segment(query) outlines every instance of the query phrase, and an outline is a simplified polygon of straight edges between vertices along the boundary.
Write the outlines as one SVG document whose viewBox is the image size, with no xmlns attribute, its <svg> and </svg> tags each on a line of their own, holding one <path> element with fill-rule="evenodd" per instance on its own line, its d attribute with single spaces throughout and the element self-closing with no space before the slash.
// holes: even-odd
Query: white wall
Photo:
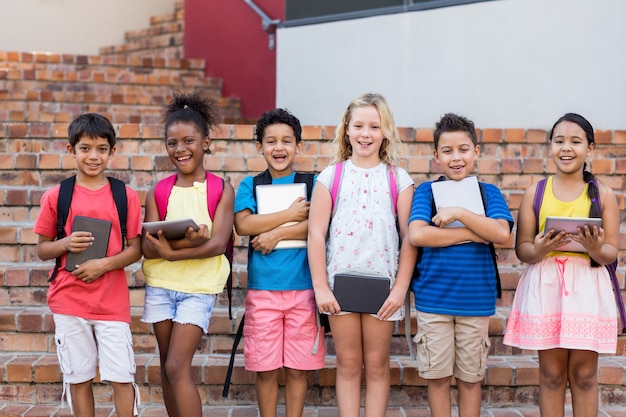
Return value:
<svg viewBox="0 0 626 417">
<path fill-rule="evenodd" d="M 96 55 L 101 47 L 122 44 L 124 40 L 124 33 L 129 30 L 135 30 L 149 27 L 150 16 L 173 13 L 175 0 L 0 0 L 0 51 L 33 51 Z"/>
<path fill-rule="evenodd" d="M 277 105 L 290 108 L 305 124 L 335 125 L 351 99 L 364 92 L 380 92 L 388 98 L 399 126 L 427 127 L 433 125 L 444 112 L 454 111 L 470 117 L 481 127 L 522 127 L 547 128 L 566 111 L 579 112 L 590 120 L 594 127 L 606 129 L 626 129 L 626 0 L 498 0 L 461 6 L 298 27 L 279 29 L 277 35 Z"/>
</svg>

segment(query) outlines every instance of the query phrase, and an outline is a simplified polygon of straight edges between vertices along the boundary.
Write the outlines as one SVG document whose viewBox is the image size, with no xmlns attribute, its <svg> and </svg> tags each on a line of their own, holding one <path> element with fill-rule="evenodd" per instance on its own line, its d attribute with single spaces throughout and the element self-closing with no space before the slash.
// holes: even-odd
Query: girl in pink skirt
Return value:
<svg viewBox="0 0 626 417">
<path fill-rule="evenodd" d="M 504 343 L 518 348 L 538 351 L 540 371 L 539 404 L 541 417 L 564 416 L 566 386 L 569 382 L 574 417 L 598 416 L 597 366 L 599 353 L 615 353 L 617 342 L 617 316 L 614 297 L 609 274 L 603 266 L 615 262 L 617 254 L 620 216 L 616 198 L 611 188 L 595 179 L 586 168 L 586 158 L 590 157 L 595 145 L 593 128 L 587 120 L 578 114 L 567 113 L 555 123 L 550 133 L 550 155 L 556 168 L 556 174 L 531 187 L 526 191 L 519 209 L 515 252 L 520 260 L 529 264 L 518 285 L 504 337 Z M 580 227 L 576 234 L 552 229 L 544 230 L 547 216 L 574 217 L 602 217 L 601 227 Z M 573 242 L 580 244 L 578 248 L 571 248 Z"/>
</svg>

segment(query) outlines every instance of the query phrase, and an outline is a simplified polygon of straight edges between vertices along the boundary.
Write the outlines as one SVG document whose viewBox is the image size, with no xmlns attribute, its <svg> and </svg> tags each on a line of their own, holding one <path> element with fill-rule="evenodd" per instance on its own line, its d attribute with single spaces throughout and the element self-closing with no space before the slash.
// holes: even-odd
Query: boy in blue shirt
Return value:
<svg viewBox="0 0 626 417">
<path fill-rule="evenodd" d="M 302 416 L 306 396 L 308 371 L 324 368 L 324 342 L 318 326 L 317 311 L 307 257 L 307 248 L 276 248 L 277 243 L 283 240 L 303 240 L 307 238 L 309 202 L 304 198 L 298 198 L 287 209 L 268 214 L 258 214 L 257 203 L 253 188 L 254 180 L 252 176 L 245 178 L 239 186 L 235 201 L 235 228 L 239 235 L 250 236 L 248 271 L 248 288 L 245 305 L 244 346 L 245 369 L 257 373 L 256 382 L 257 400 L 261 417 L 272 417 L 276 415 L 278 396 L 278 377 L 280 368 L 285 368 L 285 389 L 286 417 Z M 256 147 L 267 163 L 268 169 L 264 175 L 271 175 L 271 184 L 289 184 L 294 182 L 296 174 L 293 168 L 294 158 L 302 149 L 300 121 L 285 109 L 274 109 L 263 114 L 256 125 Z M 279 227 L 287 222 L 297 222 L 293 226 Z"/>
<path fill-rule="evenodd" d="M 421 253 L 416 268 L 417 275 L 412 284 L 417 312 L 418 330 L 416 337 L 419 375 L 428 380 L 428 401 L 433 417 L 449 417 L 451 412 L 450 382 L 454 375 L 458 389 L 458 407 L 460 416 L 479 416 L 481 401 L 481 382 L 484 377 L 486 360 L 490 344 L 488 335 L 489 317 L 495 313 L 496 292 L 496 273 L 489 243 L 504 244 L 509 241 L 513 220 L 506 202 L 501 193 L 494 185 L 482 183 L 486 216 L 479 215 L 461 207 L 443 207 L 433 210 L 431 182 L 424 182 L 415 190 L 408 233 L 412 244 L 420 248 Z M 434 133 L 434 157 L 443 170 L 446 180 L 459 181 L 472 174 L 480 151 L 473 122 L 459 115 L 448 113 L 437 123 Z M 460 221 L 465 227 L 445 228 L 454 221 Z"/>
</svg>

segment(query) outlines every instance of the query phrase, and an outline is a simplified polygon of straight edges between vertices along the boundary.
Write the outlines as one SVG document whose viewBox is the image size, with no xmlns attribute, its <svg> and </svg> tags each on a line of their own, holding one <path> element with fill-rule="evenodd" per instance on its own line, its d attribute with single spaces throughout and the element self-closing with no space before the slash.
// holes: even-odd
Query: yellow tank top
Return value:
<svg viewBox="0 0 626 417">
<path fill-rule="evenodd" d="M 588 195 L 588 184 L 586 184 L 580 195 L 574 200 L 569 202 L 565 202 L 557 199 L 554 195 L 553 188 L 553 176 L 550 176 L 547 180 L 539 216 L 539 229 L 542 233 L 545 228 L 546 218 L 549 216 L 574 217 L 588 217 L 591 204 L 591 201 Z M 578 252 L 573 252 L 553 251 L 546 256 L 569 255 L 580 256 L 590 259 L 589 254 Z"/>
<path fill-rule="evenodd" d="M 170 261 L 160 258 L 143 260 L 143 272 L 148 285 L 187 293 L 219 294 L 223 291 L 230 269 L 229 262 L 224 255 L 209 257 L 211 258 Z M 206 189 L 206 183 L 194 182 L 193 187 L 173 187 L 168 201 L 166 220 L 171 220 L 191 218 L 198 224 L 206 224 L 211 232 L 212 228 L 212 221 L 208 213 Z"/>
</svg>

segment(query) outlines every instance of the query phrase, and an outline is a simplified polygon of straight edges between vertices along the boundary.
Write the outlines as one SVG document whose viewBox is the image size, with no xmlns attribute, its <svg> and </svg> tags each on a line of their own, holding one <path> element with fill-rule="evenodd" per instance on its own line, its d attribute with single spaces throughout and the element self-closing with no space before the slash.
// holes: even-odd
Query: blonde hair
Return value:
<svg viewBox="0 0 626 417">
<path fill-rule="evenodd" d="M 333 141 L 333 157 L 331 163 L 335 163 L 347 160 L 352 154 L 352 148 L 347 133 L 347 128 L 351 119 L 353 110 L 360 107 L 372 106 L 376 108 L 380 116 L 383 139 L 379 152 L 379 156 L 382 162 L 388 165 L 398 165 L 400 161 L 400 150 L 402 143 L 390 108 L 386 100 L 382 95 L 374 93 L 366 93 L 352 100 L 342 116 L 341 120 L 336 129 Z"/>
</svg>

